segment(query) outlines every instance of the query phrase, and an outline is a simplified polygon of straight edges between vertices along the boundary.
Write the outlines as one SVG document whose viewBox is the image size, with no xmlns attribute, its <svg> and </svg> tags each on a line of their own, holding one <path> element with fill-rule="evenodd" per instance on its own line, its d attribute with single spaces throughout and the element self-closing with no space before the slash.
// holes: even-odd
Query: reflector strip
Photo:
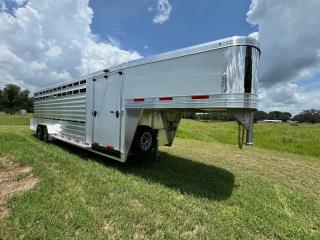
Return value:
<svg viewBox="0 0 320 240">
<path fill-rule="evenodd" d="M 197 96 L 192 96 L 192 99 L 195 100 L 209 99 L 209 95 L 195 95 Z"/>
<path fill-rule="evenodd" d="M 134 102 L 144 102 L 146 100 L 143 98 L 136 98 L 135 97 Z"/>
<path fill-rule="evenodd" d="M 162 101 L 169 101 L 173 100 L 173 97 L 160 97 L 159 100 Z"/>
</svg>

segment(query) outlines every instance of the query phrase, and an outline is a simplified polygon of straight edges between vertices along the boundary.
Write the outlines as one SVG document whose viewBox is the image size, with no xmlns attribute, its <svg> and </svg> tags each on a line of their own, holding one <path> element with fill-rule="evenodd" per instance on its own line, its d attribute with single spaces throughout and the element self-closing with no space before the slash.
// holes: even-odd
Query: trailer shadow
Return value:
<svg viewBox="0 0 320 240">
<path fill-rule="evenodd" d="M 197 197 L 220 201 L 228 199 L 232 194 L 234 187 L 235 176 L 227 170 L 222 168 L 194 161 L 189 159 L 183 158 L 166 153 L 160 151 L 160 158 L 158 162 L 154 162 L 146 159 L 140 159 L 136 157 L 132 157 L 125 163 L 121 163 L 105 157 L 101 156 L 62 142 L 54 142 L 55 145 L 63 148 L 70 153 L 78 155 L 81 159 L 97 162 L 105 166 L 114 168 L 126 174 L 131 174 L 142 178 L 152 182 L 158 183 L 181 193 L 182 194 L 189 194 Z"/>
<path fill-rule="evenodd" d="M 166 153 L 160 151 L 160 158 L 158 162 L 147 161 L 143 161 L 139 163 L 132 163 L 137 159 L 129 159 L 128 166 L 122 170 L 129 173 L 166 186 L 175 190 L 183 194 L 189 194 L 197 197 L 206 198 L 219 201 L 228 199 L 232 194 L 235 184 L 235 176 L 230 172 L 225 169 L 219 167 L 208 165 L 185 158 L 180 157 Z"/>
</svg>

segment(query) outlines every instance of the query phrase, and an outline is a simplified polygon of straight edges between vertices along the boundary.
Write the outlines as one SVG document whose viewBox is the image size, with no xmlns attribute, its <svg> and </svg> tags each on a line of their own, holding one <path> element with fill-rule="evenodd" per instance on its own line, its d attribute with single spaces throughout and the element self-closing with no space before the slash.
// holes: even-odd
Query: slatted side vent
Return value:
<svg viewBox="0 0 320 240">
<path fill-rule="evenodd" d="M 52 87 L 35 93 L 34 110 L 34 117 L 41 119 L 46 120 L 46 122 L 53 122 L 60 121 L 72 123 L 85 123 L 86 109 L 86 80 L 80 80 L 67 83 Z M 75 131 L 70 130 L 70 133 Z"/>
<path fill-rule="evenodd" d="M 72 95 L 86 93 L 86 80 L 80 80 L 82 81 L 77 81 L 60 86 L 58 86 L 37 92 L 35 92 L 34 96 L 34 100 L 36 101 L 43 100 L 60 97 Z M 71 90 L 74 89 L 76 90 Z"/>
</svg>

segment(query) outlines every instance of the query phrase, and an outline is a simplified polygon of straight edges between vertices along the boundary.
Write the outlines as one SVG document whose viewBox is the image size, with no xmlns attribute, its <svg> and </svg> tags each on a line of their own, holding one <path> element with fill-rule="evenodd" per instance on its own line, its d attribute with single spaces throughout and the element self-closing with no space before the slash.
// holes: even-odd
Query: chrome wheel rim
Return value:
<svg viewBox="0 0 320 240">
<path fill-rule="evenodd" d="M 152 143 L 152 136 L 150 132 L 144 132 L 141 137 L 140 140 L 140 145 L 142 149 L 142 150 L 146 151 L 147 150 L 151 147 Z"/>
</svg>

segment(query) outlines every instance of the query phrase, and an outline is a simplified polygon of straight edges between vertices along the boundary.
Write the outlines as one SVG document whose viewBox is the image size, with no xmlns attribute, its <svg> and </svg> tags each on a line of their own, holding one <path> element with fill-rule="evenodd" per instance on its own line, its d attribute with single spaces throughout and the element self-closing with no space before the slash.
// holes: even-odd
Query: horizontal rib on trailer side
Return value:
<svg viewBox="0 0 320 240">
<path fill-rule="evenodd" d="M 74 139 L 75 142 L 85 142 L 86 138 L 85 126 L 86 124 L 86 87 L 87 89 L 86 80 L 78 80 L 56 85 L 46 89 L 39 91 L 35 93 L 34 110 L 34 118 L 38 125 L 39 124 L 54 126 L 59 125 L 59 136 L 63 139 Z M 58 137 L 57 133 L 52 137 Z"/>
</svg>

